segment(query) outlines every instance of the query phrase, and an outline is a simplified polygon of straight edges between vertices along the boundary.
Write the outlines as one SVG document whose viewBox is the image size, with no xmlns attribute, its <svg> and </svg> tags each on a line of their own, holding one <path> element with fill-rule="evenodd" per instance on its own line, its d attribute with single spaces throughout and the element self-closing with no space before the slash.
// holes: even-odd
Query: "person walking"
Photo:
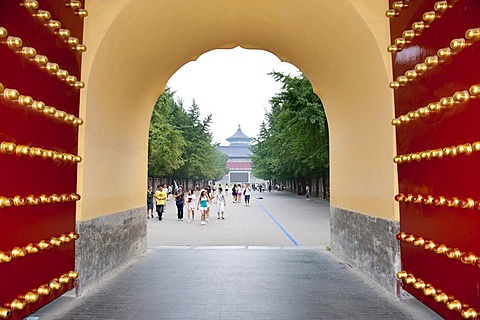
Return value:
<svg viewBox="0 0 480 320">
<path fill-rule="evenodd" d="M 224 213 L 226 204 L 226 200 L 225 195 L 223 192 L 223 191 L 222 187 L 219 187 L 216 195 L 217 209 L 217 219 L 225 219 L 224 217 Z"/>
<path fill-rule="evenodd" d="M 244 198 L 245 206 L 249 206 L 250 204 L 250 198 L 252 190 L 252 189 L 250 185 L 251 184 L 247 184 L 243 192 L 244 194 Z"/>
<path fill-rule="evenodd" d="M 156 191 L 154 196 L 156 201 L 156 210 L 158 217 L 159 221 L 162 221 L 162 218 L 164 210 L 165 200 L 167 197 L 167 195 L 161 185 L 158 185 L 157 187 L 157 191 Z"/>
<path fill-rule="evenodd" d="M 236 203 L 237 201 L 237 186 L 235 183 L 232 188 L 232 193 L 233 203 Z"/>
<path fill-rule="evenodd" d="M 208 198 L 207 191 L 203 189 L 200 194 L 197 204 L 197 210 L 200 209 L 201 217 L 201 226 L 203 226 L 207 223 L 205 221 L 206 217 L 206 213 L 208 209 Z"/>
<path fill-rule="evenodd" d="M 308 201 L 310 197 L 310 189 L 309 184 L 307 184 L 305 189 L 306 191 L 306 200 Z"/>
<path fill-rule="evenodd" d="M 190 220 L 194 220 L 196 203 L 196 196 L 193 189 L 192 189 L 188 191 L 187 198 L 188 217 L 188 222 L 190 222 Z"/>
<path fill-rule="evenodd" d="M 164 191 L 166 195 L 166 199 L 164 200 L 168 200 L 168 187 L 166 183 L 165 182 L 162 186 L 162 190 Z"/>
<path fill-rule="evenodd" d="M 174 196 L 176 205 L 177 207 L 177 219 L 181 221 L 183 221 L 184 205 L 184 198 L 185 200 L 183 189 L 182 187 L 179 187 L 178 190 Z"/>
<path fill-rule="evenodd" d="M 214 198 L 214 196 L 212 192 L 212 190 L 210 186 L 207 186 L 206 189 L 206 191 L 208 199 L 208 205 L 207 210 L 205 214 L 205 221 L 208 222 L 209 222 L 210 212 L 211 212 L 212 202 Z"/>
<path fill-rule="evenodd" d="M 239 184 L 237 188 L 237 198 L 236 202 L 238 203 L 242 203 L 241 202 L 242 197 L 243 189 L 242 185 Z"/>
<path fill-rule="evenodd" d="M 154 194 L 153 189 L 150 185 L 147 190 L 147 219 L 152 218 L 154 217 L 153 213 L 153 209 L 154 205 L 153 202 L 153 198 Z"/>
</svg>

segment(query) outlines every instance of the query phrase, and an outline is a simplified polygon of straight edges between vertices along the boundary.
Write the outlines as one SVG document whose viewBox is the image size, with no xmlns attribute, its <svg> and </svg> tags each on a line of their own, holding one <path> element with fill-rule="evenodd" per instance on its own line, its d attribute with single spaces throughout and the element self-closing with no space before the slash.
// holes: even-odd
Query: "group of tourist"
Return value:
<svg viewBox="0 0 480 320">
<path fill-rule="evenodd" d="M 173 195 L 177 209 L 177 220 L 184 221 L 184 207 L 187 207 L 187 218 L 188 222 L 195 220 L 195 215 L 196 211 L 200 210 L 200 225 L 203 226 L 209 221 L 211 209 L 216 203 L 217 215 L 217 219 L 225 220 L 225 212 L 226 200 L 228 189 L 228 185 L 226 185 L 226 190 L 224 191 L 221 185 L 214 188 L 208 186 L 200 190 L 198 194 L 192 189 L 185 194 L 181 185 Z M 150 185 L 147 191 L 147 219 L 154 218 L 154 204 L 158 219 L 162 222 L 165 205 L 165 201 L 169 198 L 169 189 L 166 184 L 157 186 L 155 193 Z M 232 188 L 233 203 L 240 203 L 243 194 L 245 206 L 249 206 L 252 189 L 250 184 L 239 185 L 235 184 Z"/>
<path fill-rule="evenodd" d="M 242 195 L 244 196 L 244 200 L 245 206 L 249 206 L 250 204 L 250 198 L 252 190 L 252 188 L 250 184 L 242 184 L 244 185 L 238 184 L 234 184 L 232 188 L 232 191 L 233 203 L 241 203 L 242 201 Z"/>
</svg>

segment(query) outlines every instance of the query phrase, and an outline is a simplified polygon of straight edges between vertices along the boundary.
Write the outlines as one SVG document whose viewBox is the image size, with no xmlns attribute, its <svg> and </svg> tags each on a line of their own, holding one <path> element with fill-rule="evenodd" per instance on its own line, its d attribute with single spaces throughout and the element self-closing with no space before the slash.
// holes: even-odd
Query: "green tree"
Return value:
<svg viewBox="0 0 480 320">
<path fill-rule="evenodd" d="M 212 180 L 220 179 L 226 172 L 226 159 L 216 146 L 212 142 L 213 138 L 209 128 L 213 117 L 210 115 L 203 119 L 200 118 L 200 110 L 194 99 L 187 112 L 189 119 L 188 130 L 185 130 L 185 138 L 187 142 L 185 151 L 188 156 L 182 169 L 187 176 L 195 179 Z"/>
<path fill-rule="evenodd" d="M 305 181 L 320 177 L 324 182 L 328 173 L 329 161 L 329 146 L 327 121 L 321 100 L 316 96 L 308 80 L 304 75 L 298 76 L 292 76 L 277 72 L 270 73 L 275 80 L 282 83 L 281 91 L 270 99 L 271 110 L 265 114 L 265 119 L 261 126 L 260 134 L 254 143 L 252 161 L 254 175 L 264 179 L 271 179 L 280 180 L 293 178 L 305 185 Z M 324 190 L 328 189 L 324 186 Z"/>
<path fill-rule="evenodd" d="M 189 108 L 185 110 L 181 99 L 175 101 L 174 97 L 175 93 L 168 88 L 158 99 L 152 115 L 149 136 L 149 155 L 148 159 L 149 169 L 149 176 L 156 177 L 171 177 L 196 180 L 213 180 L 220 179 L 226 172 L 226 159 L 212 142 L 212 135 L 210 131 L 210 126 L 212 119 L 211 114 L 201 120 L 199 107 L 194 100 Z"/>
<path fill-rule="evenodd" d="M 182 158 L 185 141 L 180 130 L 179 130 L 168 120 L 174 104 L 173 93 L 168 88 L 157 100 L 152 114 L 149 132 L 148 161 L 148 172 L 149 176 L 171 176 L 175 170 L 182 166 L 183 160 Z"/>
</svg>

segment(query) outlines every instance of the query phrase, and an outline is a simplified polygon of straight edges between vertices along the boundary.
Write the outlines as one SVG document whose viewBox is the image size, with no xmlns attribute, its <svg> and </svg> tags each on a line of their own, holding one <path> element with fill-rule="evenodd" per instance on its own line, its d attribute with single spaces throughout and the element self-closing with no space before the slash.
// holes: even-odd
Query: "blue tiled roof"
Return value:
<svg viewBox="0 0 480 320">
<path fill-rule="evenodd" d="M 251 139 L 242 132 L 240 128 L 239 128 L 235 134 L 228 138 L 227 137 L 227 141 L 234 140 L 241 140 L 250 141 Z"/>
<path fill-rule="evenodd" d="M 252 154 L 252 153 L 249 146 L 218 146 L 219 150 L 225 154 L 230 158 L 236 158 L 234 157 L 243 158 L 250 158 Z"/>
<path fill-rule="evenodd" d="M 244 145 L 248 146 L 250 142 L 252 139 L 244 134 L 241 130 L 240 124 L 237 131 L 235 134 L 228 138 L 226 140 L 230 142 L 230 145 Z"/>
</svg>

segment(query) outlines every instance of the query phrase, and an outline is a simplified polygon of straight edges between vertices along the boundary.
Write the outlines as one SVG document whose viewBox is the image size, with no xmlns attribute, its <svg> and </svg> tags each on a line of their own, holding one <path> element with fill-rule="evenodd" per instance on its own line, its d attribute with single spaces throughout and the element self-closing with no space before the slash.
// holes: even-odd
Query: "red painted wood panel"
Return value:
<svg viewBox="0 0 480 320">
<path fill-rule="evenodd" d="M 0 252 L 8 257 L 13 255 L 12 250 L 17 247 L 21 249 L 31 244 L 38 249 L 39 253 L 30 253 L 7 262 L 0 259 L 0 308 L 0 318 L 6 317 L 6 310 L 12 311 L 8 319 L 21 319 L 75 286 L 73 276 L 56 290 L 51 289 L 49 294 L 40 297 L 37 302 L 26 303 L 24 310 L 13 310 L 9 304 L 14 300 L 25 301 L 23 295 L 36 289 L 75 269 L 75 240 L 65 236 L 58 246 L 50 244 L 50 249 L 41 250 L 40 240 L 50 243 L 52 237 L 58 239 L 62 234 L 66 236 L 75 231 L 75 201 L 67 198 L 52 203 L 2 206 L 0 198 Z M 82 43 L 83 37 L 83 17 L 78 16 L 73 8 L 67 6 L 70 0 L 5 0 L 0 2 L 0 26 L 8 30 L 8 35 L 21 38 L 25 47 L 33 47 L 39 55 L 43 55 L 81 81 L 81 52 L 72 49 L 66 41 L 48 27 L 49 21 L 56 20 Z M 4 150 L 0 155 L 0 197 L 8 198 L 35 196 L 67 195 L 76 194 L 77 162 L 24 155 L 10 154 Z M 31 105 L 21 106 L 18 101 L 6 99 L 4 92 L 0 97 L 0 142 L 8 142 L 77 156 L 78 126 L 59 118 L 48 116 L 43 112 L 34 110 Z M 19 94 L 30 96 L 35 100 L 78 118 L 80 90 L 71 85 L 21 53 L 21 48 L 13 49 L 8 46 L 6 37 L 0 40 L 0 82 L 6 88 L 18 90 Z M 50 12 L 51 18 L 43 21 L 38 18 L 39 9 Z M 38 8 L 27 9 L 25 4 L 38 4 Z M 80 7 L 84 8 L 84 1 L 79 1 Z"/>
<path fill-rule="evenodd" d="M 464 199 L 471 198 L 476 202 L 480 201 L 480 189 L 477 184 L 480 179 L 480 152 L 474 150 L 469 154 L 457 154 L 456 158 L 446 155 L 418 161 L 412 159 L 398 163 L 399 190 L 405 197 L 399 197 L 401 231 L 405 233 L 401 242 L 402 269 L 414 276 L 417 288 L 403 279 L 402 284 L 405 289 L 446 319 L 462 319 L 462 315 L 473 318 L 466 310 L 480 312 L 480 269 L 476 264 L 464 264 L 459 257 L 451 256 L 426 249 L 420 240 L 413 244 L 420 237 L 434 242 L 438 251 L 441 243 L 450 249 L 458 248 L 462 254 L 471 252 L 480 258 L 480 245 L 477 238 L 480 228 L 480 211 L 475 208 L 450 207 L 439 197 L 432 203 L 415 203 L 408 198 L 408 194 L 416 195 Z M 424 61 L 427 57 L 437 55 L 438 49 L 450 47 L 452 39 L 464 38 L 467 30 L 480 27 L 480 0 L 438 1 L 426 0 L 394 1 L 390 0 L 390 9 L 403 3 L 406 7 L 396 10 L 397 16 L 391 18 L 391 44 L 407 30 L 412 29 L 412 23 L 423 21 L 428 26 L 397 52 L 392 54 L 394 80 Z M 412 154 L 430 150 L 451 147 L 480 141 L 480 97 L 471 96 L 467 103 L 456 103 L 416 119 L 396 125 L 398 155 Z M 458 91 L 468 90 L 473 85 L 480 84 L 480 41 L 467 40 L 468 46 L 462 50 L 452 50 L 453 54 L 443 59 L 434 67 L 395 90 L 395 117 L 399 118 L 446 97 L 450 97 Z M 426 295 L 421 281 L 437 289 L 435 295 Z M 433 23 L 423 19 L 424 13 L 432 11 L 436 13 Z M 435 296 L 440 296 L 441 291 L 448 295 L 447 302 L 435 302 Z M 448 6 L 443 13 L 440 7 L 444 2 Z M 460 306 L 455 305 L 454 300 L 460 301 Z M 408 241 L 410 233 L 413 237 Z"/>
</svg>

